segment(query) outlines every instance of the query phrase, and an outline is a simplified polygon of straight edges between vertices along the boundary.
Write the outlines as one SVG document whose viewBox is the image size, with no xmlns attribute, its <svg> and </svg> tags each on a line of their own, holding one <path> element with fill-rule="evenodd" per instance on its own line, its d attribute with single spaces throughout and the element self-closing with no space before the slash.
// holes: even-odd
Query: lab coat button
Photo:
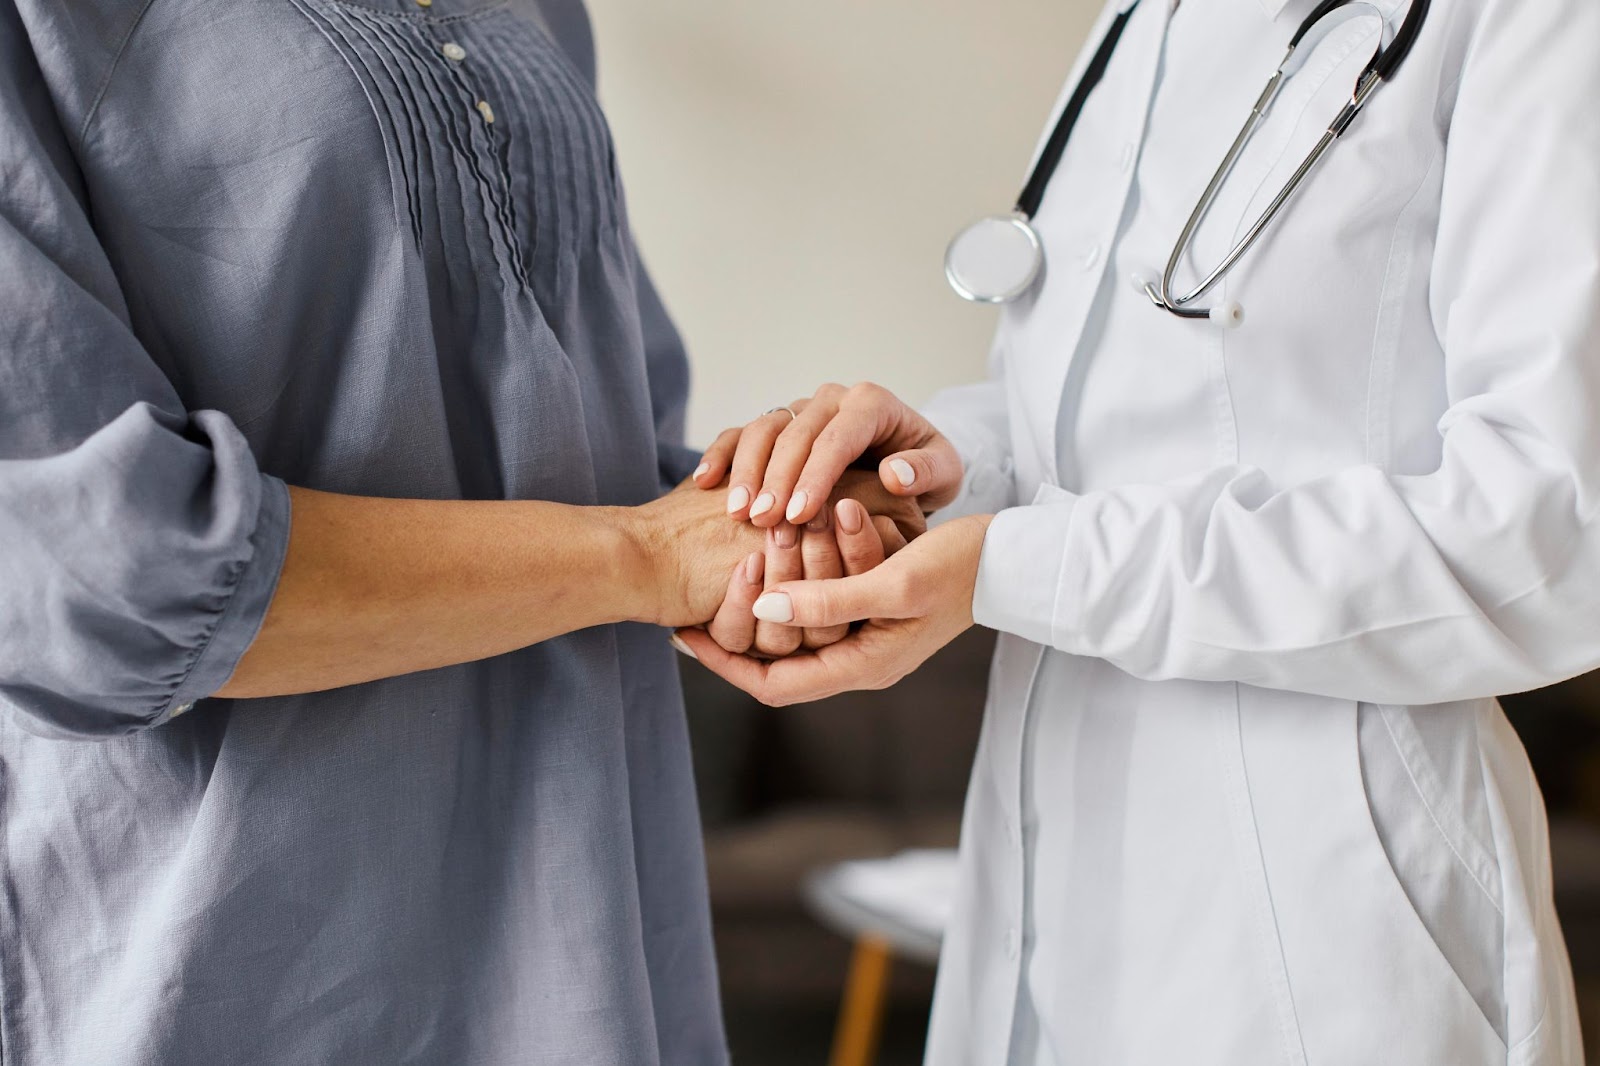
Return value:
<svg viewBox="0 0 1600 1066">
<path fill-rule="evenodd" d="M 1099 262 L 1102 249 L 1100 245 L 1097 244 L 1090 247 L 1085 254 L 1083 258 L 1083 266 L 1085 270 L 1092 270 Z"/>
<path fill-rule="evenodd" d="M 444 56 L 448 59 L 455 62 L 462 62 L 466 57 L 466 52 L 464 48 L 458 44 L 453 42 L 449 42 L 442 45 L 441 50 Z"/>
<path fill-rule="evenodd" d="M 1137 155 L 1137 147 L 1135 143 L 1130 141 L 1123 145 L 1119 162 L 1119 169 L 1124 173 L 1128 172 L 1132 167 Z"/>
<path fill-rule="evenodd" d="M 1019 943 L 1019 937 L 1016 928 L 1007 929 L 1004 939 L 1004 945 L 1005 953 L 1007 958 L 1014 961 L 1018 957 Z"/>
</svg>

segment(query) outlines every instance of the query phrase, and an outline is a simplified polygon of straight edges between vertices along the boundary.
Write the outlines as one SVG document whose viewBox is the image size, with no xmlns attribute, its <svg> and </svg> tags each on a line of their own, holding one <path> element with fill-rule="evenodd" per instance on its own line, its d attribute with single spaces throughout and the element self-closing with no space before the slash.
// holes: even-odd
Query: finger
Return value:
<svg viewBox="0 0 1600 1066">
<path fill-rule="evenodd" d="M 881 536 L 864 507 L 854 499 L 840 500 L 835 508 L 837 533 L 836 539 L 842 558 L 845 575 L 856 575 L 866 573 L 881 564 L 887 556 Z M 893 522 L 886 519 L 887 524 L 894 529 Z"/>
<path fill-rule="evenodd" d="M 756 492 L 760 485 L 777 437 L 792 419 L 787 409 L 766 413 L 745 426 L 739 439 L 731 465 L 728 513 L 736 518 L 743 519 L 751 516 Z"/>
<path fill-rule="evenodd" d="M 734 653 L 745 653 L 754 645 L 757 622 L 752 612 L 753 605 L 764 589 L 765 555 L 755 551 L 734 570 L 726 596 L 716 615 L 706 628 L 711 638 L 724 649 Z"/>
<path fill-rule="evenodd" d="M 870 668 L 854 637 L 815 652 L 796 655 L 774 662 L 765 662 L 726 651 L 700 629 L 678 630 L 676 639 L 710 670 L 769 706 L 782 706 L 824 698 L 850 689 L 852 677 L 865 674 Z"/>
<path fill-rule="evenodd" d="M 903 568 L 887 563 L 865 574 L 831 580 L 813 581 L 768 582 L 768 588 L 756 602 L 752 612 L 763 622 L 794 627 L 822 627 L 872 619 L 914 618 L 923 613 L 921 603 L 922 591 L 912 588 Z"/>
<path fill-rule="evenodd" d="M 840 578 L 846 573 L 839 544 L 832 531 L 829 512 L 825 510 L 809 523 L 802 534 L 801 545 L 804 579 L 811 580 Z M 802 646 L 813 650 L 835 643 L 849 634 L 849 625 L 803 629 Z"/>
<path fill-rule="evenodd" d="M 895 495 L 919 497 L 925 510 L 933 510 L 948 504 L 958 495 L 963 475 L 963 465 L 953 445 L 940 435 L 923 447 L 897 453 L 886 457 L 879 465 L 880 478 L 885 488 Z"/>
<path fill-rule="evenodd" d="M 813 500 L 804 492 L 794 492 L 794 487 L 818 437 L 839 411 L 839 403 L 847 390 L 841 385 L 829 384 L 821 387 L 809 403 L 781 433 L 776 441 L 765 474 L 760 495 L 771 498 L 770 525 L 782 519 L 797 525 L 807 524 L 826 508 L 826 495 Z"/>
<path fill-rule="evenodd" d="M 804 515 L 830 497 L 843 474 L 886 433 L 885 426 L 893 421 L 893 406 L 901 403 L 885 390 L 862 392 L 859 386 L 840 402 L 838 411 L 813 441 L 795 485 L 795 494 L 806 494 L 808 508 L 797 513 Z"/>
<path fill-rule="evenodd" d="M 797 528 L 786 523 L 767 532 L 765 587 L 769 588 L 781 582 L 801 580 L 804 576 L 804 563 Z M 754 649 L 760 654 L 774 658 L 790 655 L 799 649 L 803 636 L 800 628 L 760 620 L 752 608 L 752 614 L 757 620 Z"/>
<path fill-rule="evenodd" d="M 873 516 L 872 523 L 883 549 L 885 557 L 891 557 L 908 544 L 908 540 L 900 526 L 892 519 L 887 516 Z"/>
<path fill-rule="evenodd" d="M 695 484 L 703 490 L 720 485 L 730 468 L 742 431 L 742 426 L 723 430 L 706 450 L 699 465 L 691 476 Z"/>
</svg>

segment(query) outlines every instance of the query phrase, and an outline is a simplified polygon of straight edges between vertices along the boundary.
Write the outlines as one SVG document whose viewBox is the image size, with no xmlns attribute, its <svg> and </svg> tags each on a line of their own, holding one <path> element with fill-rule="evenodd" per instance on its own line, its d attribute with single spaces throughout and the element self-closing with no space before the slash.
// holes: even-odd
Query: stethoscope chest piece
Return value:
<svg viewBox="0 0 1600 1066">
<path fill-rule="evenodd" d="M 1017 300 L 1035 285 L 1043 269 L 1044 255 L 1040 238 L 1026 219 L 1016 213 L 983 218 L 959 232 L 948 247 L 945 259 L 945 271 L 948 281 L 958 294 L 971 301 L 990 304 L 1005 304 Z"/>
</svg>

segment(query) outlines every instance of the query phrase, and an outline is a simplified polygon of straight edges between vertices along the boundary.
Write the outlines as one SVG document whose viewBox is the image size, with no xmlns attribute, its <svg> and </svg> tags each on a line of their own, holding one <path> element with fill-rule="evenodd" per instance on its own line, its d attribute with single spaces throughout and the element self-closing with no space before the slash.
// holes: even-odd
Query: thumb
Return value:
<svg viewBox="0 0 1600 1066">
<path fill-rule="evenodd" d="M 863 574 L 843 578 L 780 583 L 766 592 L 754 603 L 753 612 L 759 620 L 799 627 L 819 628 L 843 625 L 871 618 L 908 618 L 916 614 L 905 582 L 891 561 Z"/>
<path fill-rule="evenodd" d="M 880 480 L 888 491 L 897 496 L 914 496 L 923 500 L 928 511 L 949 504 L 959 492 L 964 471 L 962 462 L 953 445 L 941 435 L 920 448 L 899 452 L 884 458 L 879 465 Z"/>
</svg>

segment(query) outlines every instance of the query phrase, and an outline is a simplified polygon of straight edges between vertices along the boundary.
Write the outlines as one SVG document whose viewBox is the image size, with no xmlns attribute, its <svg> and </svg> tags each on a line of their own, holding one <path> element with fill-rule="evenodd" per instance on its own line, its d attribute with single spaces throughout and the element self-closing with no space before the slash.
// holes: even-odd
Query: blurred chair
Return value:
<svg viewBox="0 0 1600 1066">
<path fill-rule="evenodd" d="M 847 861 L 812 872 L 805 881 L 804 894 L 808 907 L 821 923 L 853 941 L 854 948 L 836 1025 L 830 1066 L 871 1066 L 875 1061 L 889 981 L 895 959 L 906 959 L 931 967 L 937 964 L 943 936 L 951 915 L 957 879 L 956 849 L 913 849 L 885 859 Z"/>
</svg>

